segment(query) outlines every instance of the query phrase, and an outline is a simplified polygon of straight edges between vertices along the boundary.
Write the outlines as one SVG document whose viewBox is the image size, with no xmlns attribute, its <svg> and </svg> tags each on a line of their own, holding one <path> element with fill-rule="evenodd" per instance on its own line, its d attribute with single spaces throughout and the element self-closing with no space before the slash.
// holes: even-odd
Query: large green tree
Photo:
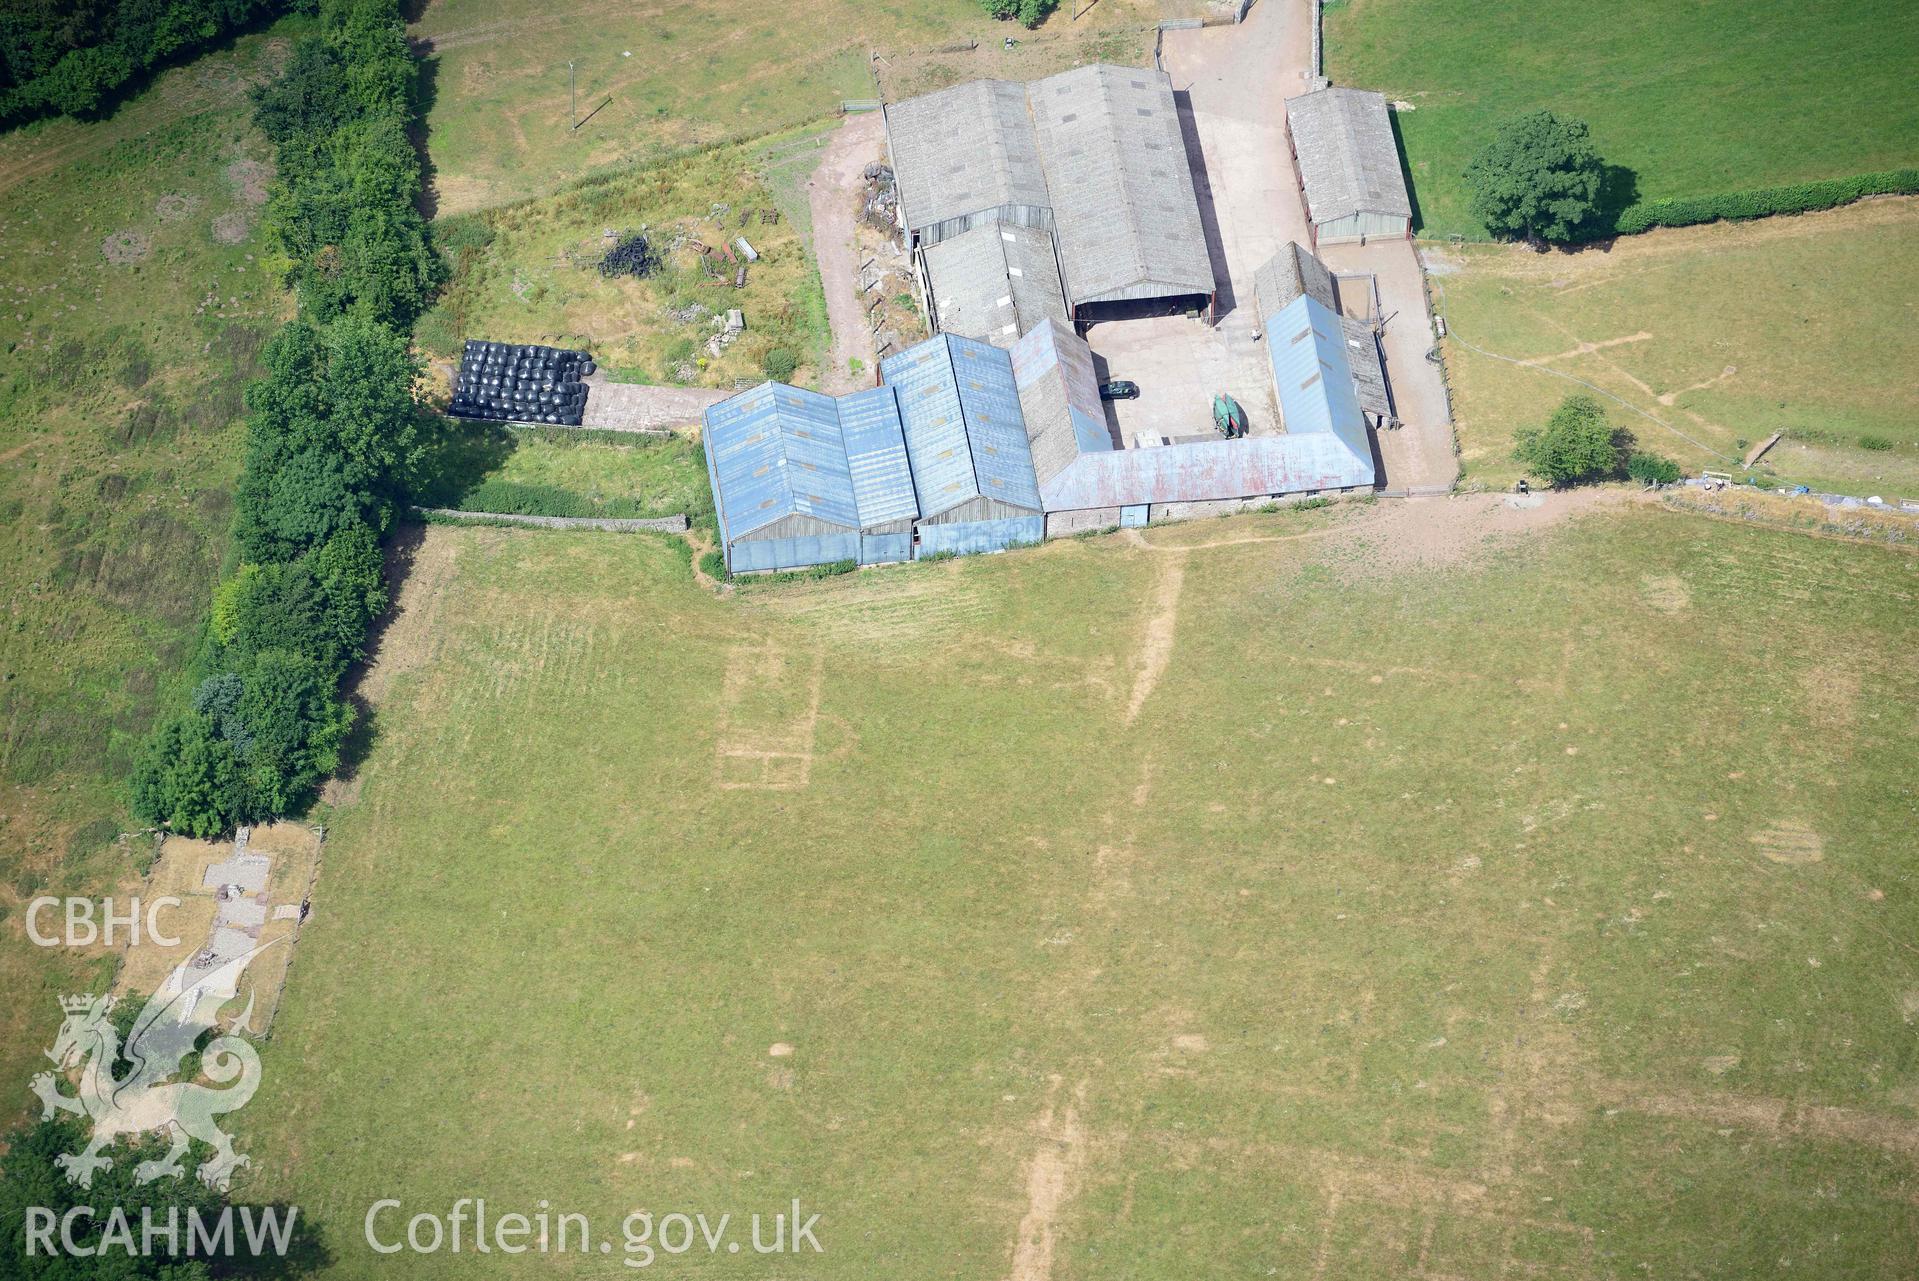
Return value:
<svg viewBox="0 0 1919 1281">
<path fill-rule="evenodd" d="M 1521 117 L 1502 127 L 1492 142 L 1476 156 L 1465 172 L 1475 214 L 1494 235 L 1566 243 L 1591 224 L 1598 210 L 1604 166 L 1584 123 L 1541 110 Z"/>
<path fill-rule="evenodd" d="M 186 1212 L 196 1211 L 210 1223 L 224 1199 L 190 1173 L 137 1183 L 134 1169 L 141 1160 L 158 1158 L 166 1149 L 166 1140 L 154 1135 L 110 1148 L 114 1164 L 96 1173 L 90 1189 L 78 1189 L 55 1163 L 62 1154 L 79 1151 L 88 1141 L 85 1124 L 63 1115 L 9 1135 L 7 1151 L 0 1159 L 0 1276 L 45 1281 L 201 1281 L 212 1275 L 207 1261 L 189 1256 Z M 151 1254 L 108 1242 L 96 1257 L 28 1249 L 28 1212 L 35 1208 L 52 1212 L 57 1220 L 76 1207 L 93 1207 L 93 1212 L 75 1219 L 75 1244 L 88 1251 L 101 1248 L 112 1209 L 123 1211 L 139 1246 L 144 1211 L 150 1211 L 153 1222 L 164 1227 L 170 1212 L 178 1213 L 181 1230 L 175 1242 L 157 1231 Z"/>
<path fill-rule="evenodd" d="M 1559 487 L 1620 476 L 1635 443 L 1630 432 L 1614 427 L 1600 403 L 1588 395 L 1576 395 L 1566 398 L 1544 426 L 1520 431 L 1515 456 L 1535 476 Z"/>
</svg>

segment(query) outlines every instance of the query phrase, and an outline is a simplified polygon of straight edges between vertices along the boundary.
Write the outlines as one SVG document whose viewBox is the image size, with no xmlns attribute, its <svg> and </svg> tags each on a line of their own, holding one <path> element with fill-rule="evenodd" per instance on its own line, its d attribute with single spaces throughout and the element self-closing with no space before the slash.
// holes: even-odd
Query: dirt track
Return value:
<svg viewBox="0 0 1919 1281">
<path fill-rule="evenodd" d="M 850 392 L 868 384 L 852 374 L 850 361 L 858 359 L 871 371 L 877 359 L 859 300 L 857 254 L 854 239 L 864 168 L 884 155 L 882 117 L 876 112 L 848 116 L 833 136 L 808 184 L 815 250 L 827 306 L 832 341 L 829 365 L 821 377 L 822 390 L 830 394 Z"/>
</svg>

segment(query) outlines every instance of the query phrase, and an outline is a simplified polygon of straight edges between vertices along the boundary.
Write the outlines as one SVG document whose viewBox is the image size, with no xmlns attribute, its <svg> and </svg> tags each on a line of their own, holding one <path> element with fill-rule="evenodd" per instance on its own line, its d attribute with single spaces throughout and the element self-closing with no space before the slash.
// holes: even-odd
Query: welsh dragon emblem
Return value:
<svg viewBox="0 0 1919 1281">
<path fill-rule="evenodd" d="M 112 1017 L 117 997 L 80 995 L 60 998 L 65 1020 L 47 1056 L 56 1068 L 35 1075 L 30 1086 L 43 1103 L 42 1120 L 64 1111 L 91 1120 L 91 1139 L 83 1150 L 56 1158 L 69 1180 L 82 1188 L 90 1187 L 95 1172 L 113 1163 L 102 1151 L 122 1136 L 166 1131 L 172 1145 L 161 1159 L 142 1161 L 134 1170 L 138 1184 L 185 1172 L 181 1160 L 192 1138 L 213 1148 L 213 1155 L 198 1166 L 198 1178 L 224 1192 L 235 1170 L 249 1163 L 215 1119 L 244 1107 L 258 1088 L 262 1069 L 256 1049 L 239 1033 L 247 1029 L 254 1005 L 252 996 L 238 1019 L 199 1050 L 198 1072 L 219 1086 L 174 1080 L 204 1034 L 215 1029 L 223 993 L 233 993 L 241 970 L 271 942 L 228 960 L 180 991 L 158 993 L 141 1009 L 122 1044 Z M 78 1068 L 78 1094 L 61 1092 Z"/>
</svg>

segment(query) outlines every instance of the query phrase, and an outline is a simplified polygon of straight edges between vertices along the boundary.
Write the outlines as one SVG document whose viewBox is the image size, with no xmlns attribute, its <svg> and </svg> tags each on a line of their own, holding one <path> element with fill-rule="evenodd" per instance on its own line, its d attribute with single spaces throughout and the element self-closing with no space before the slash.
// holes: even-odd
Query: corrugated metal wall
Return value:
<svg viewBox="0 0 1919 1281">
<path fill-rule="evenodd" d="M 1024 517 L 941 525 L 920 525 L 919 556 L 946 551 L 966 555 L 1002 550 L 1014 544 L 1042 541 L 1045 533 L 1045 518 L 1039 513 Z"/>
<path fill-rule="evenodd" d="M 1408 220 L 1391 215 L 1361 211 L 1347 217 L 1316 224 L 1316 244 L 1321 245 L 1356 242 L 1362 239 L 1396 239 L 1405 237 L 1408 229 Z"/>
<path fill-rule="evenodd" d="M 1039 206 L 1007 204 L 929 224 L 915 229 L 918 246 L 923 249 L 957 236 L 978 226 L 1005 223 L 1052 232 L 1054 228 L 1052 209 Z"/>
<path fill-rule="evenodd" d="M 734 573 L 793 569 L 859 559 L 861 539 L 856 532 L 845 532 L 829 535 L 793 536 L 778 538 L 748 538 L 737 540 L 729 547 L 728 567 Z"/>
</svg>

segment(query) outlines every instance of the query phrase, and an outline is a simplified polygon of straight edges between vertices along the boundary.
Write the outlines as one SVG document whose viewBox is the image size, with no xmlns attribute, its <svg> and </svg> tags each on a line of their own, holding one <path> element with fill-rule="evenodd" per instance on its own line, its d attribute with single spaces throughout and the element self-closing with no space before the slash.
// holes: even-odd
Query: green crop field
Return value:
<svg viewBox="0 0 1919 1281">
<path fill-rule="evenodd" d="M 378 1234 L 483 1195 L 490 1214 L 578 1211 L 617 1252 L 628 1211 L 769 1214 L 800 1198 L 825 1253 L 777 1262 L 745 1252 L 679 1261 L 703 1276 L 1157 1278 L 1175 1274 L 1370 1277 L 1908 1276 L 1919 1245 L 1919 878 L 1909 857 L 1919 664 L 1912 627 L 1919 563 L 1908 555 L 1614 503 L 1562 520 L 1486 497 L 1251 516 L 714 596 L 695 587 L 668 539 L 430 528 L 367 684 L 379 731 L 357 800 L 333 812 L 323 874 L 239 1144 L 254 1158 L 239 1197 L 297 1202 L 343 1277 L 516 1275 L 529 1260 L 471 1254 L 378 1258 L 361 1236 L 369 1207 L 392 1197 Z M 595 1252 L 541 1261 L 559 1275 L 613 1275 Z"/>
<path fill-rule="evenodd" d="M 1326 69 L 1336 83 L 1377 89 L 1416 108 L 1396 116 L 1414 188 L 1418 229 L 1427 234 L 1484 235 L 1470 213 L 1461 174 L 1504 121 L 1540 107 L 1586 120 L 1607 163 L 1631 171 L 1637 199 L 1701 195 L 1910 166 L 1919 163 L 1919 102 L 1909 90 L 1919 68 L 1919 9 L 1903 0 L 1862 0 L 1848 4 L 1641 0 L 1602 5 L 1566 0 L 1511 6 L 1462 0 L 1339 0 L 1326 11 Z"/>
<path fill-rule="evenodd" d="M 1450 326 L 1445 356 L 1455 395 L 1456 425 L 1468 479 L 1504 485 L 1521 474 L 1510 455 L 1516 429 L 1539 424 L 1564 395 L 1588 390 L 1566 379 L 1583 379 L 1660 421 L 1607 401 L 1614 423 L 1632 429 L 1643 446 L 1693 467 L 1723 469 L 1776 430 L 1787 434 L 1761 464 L 1776 479 L 1856 494 L 1919 494 L 1919 345 L 1904 301 L 1919 289 L 1919 199 L 1880 199 L 1842 210 L 1741 226 L 1662 231 L 1620 242 L 1608 252 L 1539 255 L 1511 247 L 1426 248 L 1436 303 Z"/>
<path fill-rule="evenodd" d="M 180 676 L 225 552 L 229 486 L 239 467 L 243 389 L 284 306 L 256 225 L 270 172 L 266 144 L 249 126 L 243 91 L 286 55 L 280 36 L 254 36 L 167 74 L 105 123 L 44 122 L 0 137 L 0 594 L 7 602 L 0 663 L 0 1080 L 23 1081 L 59 1019 L 52 996 L 111 974 L 112 957 L 36 949 L 25 937 L 18 908 L 37 893 L 108 892 L 144 864 L 151 838 L 115 843 L 125 819 L 120 793 L 132 746 Z M 12 1094 L 0 1112 L 10 1119 L 28 1100 Z"/>
</svg>

